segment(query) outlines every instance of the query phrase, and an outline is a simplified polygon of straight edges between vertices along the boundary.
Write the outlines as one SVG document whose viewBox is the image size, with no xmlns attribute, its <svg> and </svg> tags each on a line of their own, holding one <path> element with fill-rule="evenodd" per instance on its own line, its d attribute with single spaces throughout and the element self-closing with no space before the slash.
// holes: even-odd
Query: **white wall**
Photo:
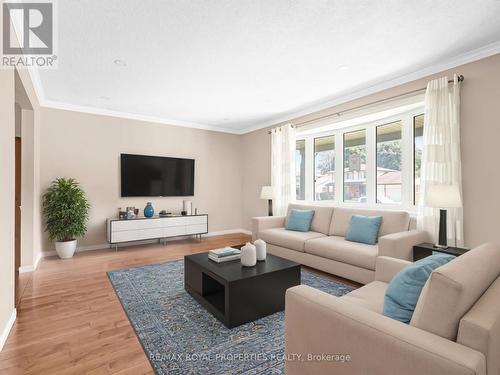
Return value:
<svg viewBox="0 0 500 375">
<path fill-rule="evenodd" d="M 27 69 L 20 69 L 15 71 L 15 100 L 20 106 L 21 110 L 21 124 L 24 113 L 27 116 L 23 119 L 26 121 L 24 137 L 31 138 L 24 141 L 26 143 L 23 148 L 22 154 L 23 162 L 23 173 L 22 178 L 26 181 L 30 181 L 31 177 L 30 169 L 33 168 L 32 186 L 26 186 L 23 182 L 22 191 L 22 200 L 28 203 L 22 214 L 22 226 L 27 225 L 27 221 L 32 222 L 32 233 L 22 233 L 22 257 L 25 261 L 20 264 L 26 267 L 35 266 L 41 255 L 42 223 L 41 219 L 40 160 L 40 109 L 39 102 L 34 89 L 29 72 Z M 27 264 L 30 257 L 35 264 Z M 31 197 L 25 195 L 32 189 Z M 24 174 L 29 173 L 29 177 Z M 31 202 L 32 208 L 29 207 Z M 27 147 L 30 146 L 31 150 Z"/>
<path fill-rule="evenodd" d="M 268 129 L 262 129 L 242 136 L 242 151 L 243 155 L 242 160 L 243 182 L 243 198 L 242 219 L 244 228 L 251 230 L 251 218 L 255 216 L 266 216 L 268 212 L 268 201 L 260 199 L 260 194 L 262 186 L 271 186 L 271 137 L 268 133 Z"/>
<path fill-rule="evenodd" d="M 34 241 L 34 223 L 36 215 L 34 208 L 34 196 L 39 193 L 35 191 L 34 148 L 35 144 L 34 113 L 32 110 L 21 109 L 21 143 L 22 151 L 21 155 L 22 161 L 22 167 L 21 182 L 22 186 L 21 195 L 21 266 L 28 267 L 32 266 L 35 261 L 35 255 L 34 248 L 36 248 Z"/>
<path fill-rule="evenodd" d="M 0 350 L 8 333 L 9 323 L 14 310 L 14 232 L 15 182 L 15 104 L 14 81 L 14 72 L 11 70 L 0 69 L 0 205 L 2 212 L 0 216 Z"/>
<path fill-rule="evenodd" d="M 88 233 L 79 243 L 80 246 L 94 246 L 106 244 L 105 219 L 117 216 L 119 207 L 136 206 L 142 211 L 147 201 L 151 201 L 157 213 L 163 209 L 174 212 L 180 212 L 182 205 L 182 198 L 120 198 L 120 153 L 125 153 L 179 157 L 195 159 L 195 195 L 192 199 L 194 207 L 198 207 L 199 212 L 209 213 L 209 232 L 229 230 L 242 228 L 242 201 L 241 140 L 240 136 L 210 131 L 157 124 L 119 118 L 54 109 L 41 108 L 40 163 L 42 193 L 56 177 L 72 177 L 77 179 L 85 190 L 91 205 Z M 43 251 L 49 251 L 54 248 L 44 235 Z"/>
</svg>

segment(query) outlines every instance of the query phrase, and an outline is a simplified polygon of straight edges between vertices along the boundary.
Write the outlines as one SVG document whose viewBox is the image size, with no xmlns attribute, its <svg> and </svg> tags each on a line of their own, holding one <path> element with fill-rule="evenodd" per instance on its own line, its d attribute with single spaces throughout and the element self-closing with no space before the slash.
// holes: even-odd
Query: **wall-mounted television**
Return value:
<svg viewBox="0 0 500 375">
<path fill-rule="evenodd" d="M 181 196 L 194 196 L 194 173 L 195 161 L 191 159 L 125 154 L 121 154 L 121 197 L 158 197 Z"/>
</svg>

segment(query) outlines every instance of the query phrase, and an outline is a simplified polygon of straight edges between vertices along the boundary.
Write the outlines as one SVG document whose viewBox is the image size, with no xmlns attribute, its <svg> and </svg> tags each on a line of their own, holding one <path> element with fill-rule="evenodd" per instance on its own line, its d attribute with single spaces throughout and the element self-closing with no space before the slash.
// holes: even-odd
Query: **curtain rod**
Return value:
<svg viewBox="0 0 500 375">
<path fill-rule="evenodd" d="M 297 123 L 292 125 L 293 128 L 298 128 L 310 123 L 314 122 L 331 117 L 338 117 L 346 113 L 376 104 L 382 103 L 394 99 L 404 96 L 417 93 L 421 91 L 426 90 L 426 87 L 414 90 L 405 93 L 382 99 L 369 103 L 351 108 L 341 111 L 330 114 L 317 117 L 312 119 Z M 458 79 L 458 83 L 464 82 L 464 76 L 459 74 Z M 454 83 L 454 80 L 449 80 L 448 82 L 449 84 Z M 271 134 L 274 129 L 273 129 L 267 132 Z"/>
</svg>

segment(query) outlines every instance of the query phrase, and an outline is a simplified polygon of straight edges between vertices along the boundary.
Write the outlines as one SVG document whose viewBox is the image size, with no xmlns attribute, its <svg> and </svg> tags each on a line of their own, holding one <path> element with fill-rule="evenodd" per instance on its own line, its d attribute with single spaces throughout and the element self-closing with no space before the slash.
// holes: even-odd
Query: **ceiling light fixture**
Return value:
<svg viewBox="0 0 500 375">
<path fill-rule="evenodd" d="M 346 65 L 340 65 L 338 68 L 339 71 L 344 71 L 348 70 L 348 66 Z"/>
<path fill-rule="evenodd" d="M 124 60 L 116 59 L 114 60 L 114 64 L 119 66 L 123 67 L 127 66 L 127 64 Z"/>
</svg>

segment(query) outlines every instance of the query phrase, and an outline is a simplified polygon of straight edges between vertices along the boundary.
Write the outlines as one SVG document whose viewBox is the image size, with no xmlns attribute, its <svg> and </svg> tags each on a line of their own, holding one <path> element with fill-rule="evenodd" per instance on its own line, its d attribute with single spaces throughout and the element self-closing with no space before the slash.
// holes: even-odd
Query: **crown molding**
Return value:
<svg viewBox="0 0 500 375">
<path fill-rule="evenodd" d="M 38 71 L 34 69 L 28 69 L 41 107 L 58 109 L 84 113 L 108 116 L 183 127 L 241 135 L 289 121 L 316 112 L 357 99 L 416 80 L 447 70 L 461 66 L 496 54 L 500 53 L 500 41 L 498 41 L 470 51 L 404 75 L 393 76 L 388 79 L 373 85 L 366 86 L 327 100 L 319 104 L 308 106 L 300 110 L 290 112 L 242 129 L 234 129 L 217 126 L 174 120 L 160 117 L 143 115 L 110 110 L 101 108 L 77 105 L 63 102 L 47 100 L 41 82 Z"/>
<path fill-rule="evenodd" d="M 150 116 L 106 109 L 94 107 L 84 106 L 55 101 L 45 100 L 41 102 L 41 107 L 47 108 L 64 110 L 83 113 L 108 116 L 126 119 L 137 120 L 146 122 L 162 124 L 166 125 L 184 127 L 210 131 L 220 132 L 240 135 L 241 131 L 233 129 L 216 126 L 202 124 L 182 121 L 163 118 L 162 117 Z"/>
<path fill-rule="evenodd" d="M 360 88 L 328 100 L 322 103 L 306 107 L 306 108 L 280 116 L 262 123 L 242 129 L 240 134 L 244 134 L 293 120 L 297 118 L 357 99 L 410 82 L 447 70 L 455 68 L 500 53 L 500 40 L 488 45 L 478 48 L 438 63 L 401 76 L 394 76 L 386 80 L 370 86 Z"/>
</svg>

